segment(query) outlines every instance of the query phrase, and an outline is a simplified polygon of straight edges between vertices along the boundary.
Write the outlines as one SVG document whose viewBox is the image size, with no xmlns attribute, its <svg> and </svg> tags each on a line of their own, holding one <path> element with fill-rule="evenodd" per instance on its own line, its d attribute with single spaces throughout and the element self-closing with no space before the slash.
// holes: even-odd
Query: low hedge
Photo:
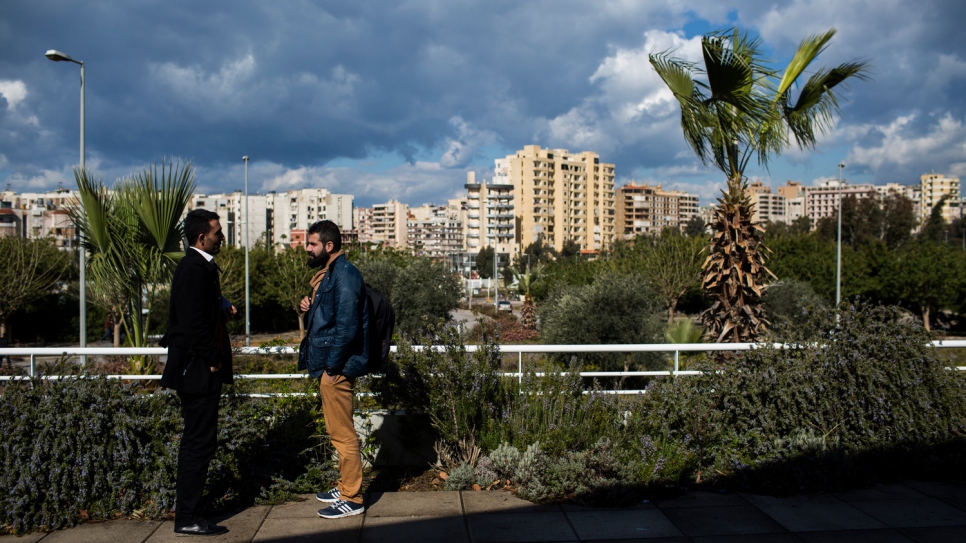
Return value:
<svg viewBox="0 0 966 543">
<path fill-rule="evenodd" d="M 30 380 L 11 383 L 0 398 L 0 489 L 0 532 L 18 533 L 67 527 L 87 519 L 104 519 L 137 513 L 154 518 L 166 516 L 174 505 L 177 457 L 181 426 L 178 396 L 168 391 L 149 392 L 142 386 L 125 384 L 99 377 L 83 376 L 57 381 Z M 212 511 L 251 505 L 266 489 L 278 488 L 278 481 L 297 479 L 311 464 L 320 479 L 332 474 L 317 468 L 325 464 L 314 398 L 302 397 L 273 399 L 244 397 L 231 391 L 222 396 L 219 414 L 219 445 L 211 466 L 206 496 Z"/>
</svg>

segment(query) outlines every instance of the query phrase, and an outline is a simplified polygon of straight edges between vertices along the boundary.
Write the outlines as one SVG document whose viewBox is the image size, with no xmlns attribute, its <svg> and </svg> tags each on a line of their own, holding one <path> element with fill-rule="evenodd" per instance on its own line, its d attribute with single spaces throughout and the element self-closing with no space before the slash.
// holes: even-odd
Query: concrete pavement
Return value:
<svg viewBox="0 0 966 543">
<path fill-rule="evenodd" d="M 728 494 L 693 492 L 677 498 L 623 508 L 591 508 L 572 505 L 534 505 L 503 491 L 465 492 L 369 493 L 366 514 L 337 520 L 320 519 L 315 512 L 323 506 L 310 495 L 302 502 L 253 507 L 215 520 L 231 529 L 228 534 L 204 541 L 242 543 L 350 542 L 371 543 L 422 542 L 512 543 L 594 541 L 709 543 L 744 542 L 772 543 L 795 542 L 966 542 L 966 486 L 931 482 L 906 482 L 841 493 L 815 494 L 780 498 L 742 493 Z M 119 520 L 85 525 L 46 534 L 0 537 L 0 543 L 66 542 L 158 543 L 186 539 L 174 536 L 172 522 Z"/>
</svg>

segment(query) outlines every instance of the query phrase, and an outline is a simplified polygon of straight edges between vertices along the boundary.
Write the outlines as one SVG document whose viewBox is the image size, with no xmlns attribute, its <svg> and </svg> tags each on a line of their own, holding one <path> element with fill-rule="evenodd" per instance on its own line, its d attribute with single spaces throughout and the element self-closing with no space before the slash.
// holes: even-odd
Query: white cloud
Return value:
<svg viewBox="0 0 966 543">
<path fill-rule="evenodd" d="M 463 184 L 466 177 L 466 169 L 446 168 L 438 162 L 418 161 L 412 164 L 402 164 L 385 171 L 373 172 L 350 167 L 308 166 L 290 168 L 278 163 L 266 162 L 250 163 L 249 177 L 251 186 L 262 192 L 273 191 L 284 191 L 308 187 L 325 188 L 335 193 L 346 193 L 354 195 L 356 204 L 364 206 L 396 199 L 414 206 L 423 203 L 441 203 L 464 194 Z M 243 176 L 242 166 L 236 166 L 227 171 L 199 171 L 199 178 L 206 179 L 199 190 L 203 192 L 217 192 L 228 189 L 213 187 L 225 187 L 227 179 L 236 180 Z"/>
<path fill-rule="evenodd" d="M 20 80 L 0 80 L 0 94 L 7 100 L 7 109 L 12 110 L 27 97 L 28 92 L 26 84 Z"/>
<path fill-rule="evenodd" d="M 856 143 L 849 154 L 846 162 L 857 165 L 868 166 L 875 171 L 890 165 L 906 166 L 932 163 L 934 168 L 946 168 L 953 164 L 966 161 L 966 126 L 962 120 L 954 118 L 951 114 L 946 113 L 930 126 L 925 133 L 920 133 L 912 127 L 917 115 L 913 114 L 898 117 L 886 125 L 863 125 L 852 129 L 851 134 L 864 134 L 870 136 L 881 136 L 881 141 L 876 145 L 864 145 Z"/>
<path fill-rule="evenodd" d="M 446 149 L 440 160 L 440 165 L 447 168 L 466 167 L 476 155 L 481 147 L 497 142 L 497 137 L 494 132 L 486 130 L 479 130 L 473 127 L 458 115 L 448 121 L 457 129 L 458 139 L 447 138 Z"/>
<path fill-rule="evenodd" d="M 680 33 L 651 30 L 644 33 L 642 46 L 635 48 L 612 47 L 609 55 L 603 59 L 588 80 L 599 88 L 595 95 L 585 98 L 580 105 L 547 121 L 547 129 L 552 143 L 576 149 L 593 149 L 605 155 L 616 152 L 622 147 L 633 147 L 641 145 L 667 145 L 671 142 L 681 141 L 677 119 L 679 112 L 676 100 L 649 63 L 649 53 L 672 52 L 674 56 L 688 60 L 700 60 L 700 38 L 685 39 Z"/>
</svg>

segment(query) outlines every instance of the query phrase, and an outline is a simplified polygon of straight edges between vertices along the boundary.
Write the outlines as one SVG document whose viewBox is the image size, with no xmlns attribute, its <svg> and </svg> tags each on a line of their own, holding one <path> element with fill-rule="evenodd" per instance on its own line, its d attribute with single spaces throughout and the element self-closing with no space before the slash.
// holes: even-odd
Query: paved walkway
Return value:
<svg viewBox="0 0 966 543">
<path fill-rule="evenodd" d="M 904 484 L 881 485 L 857 491 L 778 498 L 748 494 L 690 493 L 678 498 L 621 509 L 594 508 L 566 505 L 533 505 L 506 492 L 470 492 L 374 493 L 367 496 L 367 513 L 339 520 L 323 520 L 315 514 L 322 505 L 311 496 L 304 502 L 250 508 L 217 521 L 231 529 L 227 535 L 203 539 L 214 542 L 254 542 L 277 543 L 316 542 L 360 543 L 421 542 L 569 542 L 573 541 L 728 542 L 782 543 L 787 542 L 966 542 L 966 486 L 940 483 L 911 482 Z M 88 542 L 153 543 L 187 539 L 175 536 L 171 522 L 122 520 L 88 524 L 50 533 L 0 537 L 0 542 L 84 543 Z"/>
</svg>

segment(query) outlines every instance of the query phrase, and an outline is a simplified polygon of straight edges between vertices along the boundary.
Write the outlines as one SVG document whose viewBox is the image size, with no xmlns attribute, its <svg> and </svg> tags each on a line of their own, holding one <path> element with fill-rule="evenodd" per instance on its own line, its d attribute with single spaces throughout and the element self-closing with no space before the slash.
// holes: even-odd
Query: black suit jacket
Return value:
<svg viewBox="0 0 966 543">
<path fill-rule="evenodd" d="M 232 384 L 233 378 L 230 341 L 228 337 L 217 268 L 195 249 L 189 248 L 175 270 L 172 281 L 168 331 L 159 344 L 168 348 L 168 356 L 161 380 L 161 386 L 182 392 L 196 394 L 207 394 L 219 390 L 221 384 Z M 221 367 L 217 372 L 211 372 L 209 367 L 217 366 L 220 361 Z"/>
</svg>

